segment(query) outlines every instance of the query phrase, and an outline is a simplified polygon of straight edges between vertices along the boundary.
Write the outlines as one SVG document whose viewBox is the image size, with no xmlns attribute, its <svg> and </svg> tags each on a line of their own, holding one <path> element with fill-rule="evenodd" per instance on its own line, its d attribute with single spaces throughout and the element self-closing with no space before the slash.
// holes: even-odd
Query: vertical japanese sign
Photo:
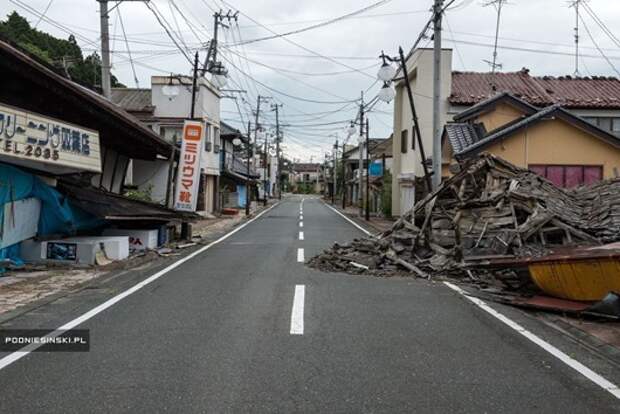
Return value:
<svg viewBox="0 0 620 414">
<path fill-rule="evenodd" d="M 186 120 L 184 123 L 181 150 L 179 162 L 175 189 L 174 208 L 181 211 L 195 211 L 197 206 L 200 174 L 200 164 L 202 148 L 202 144 L 204 137 L 204 125 L 199 121 L 192 121 Z"/>
</svg>

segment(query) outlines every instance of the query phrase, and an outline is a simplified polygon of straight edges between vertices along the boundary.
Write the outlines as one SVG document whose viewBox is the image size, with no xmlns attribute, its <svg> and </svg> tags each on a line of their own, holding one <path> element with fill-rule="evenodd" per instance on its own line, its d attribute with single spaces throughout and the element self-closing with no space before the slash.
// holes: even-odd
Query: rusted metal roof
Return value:
<svg viewBox="0 0 620 414">
<path fill-rule="evenodd" d="M 546 76 L 540 77 L 531 76 L 527 68 L 517 72 L 453 72 L 451 94 L 448 99 L 452 105 L 474 105 L 499 93 L 508 92 L 535 106 L 544 106 L 559 104 L 566 108 L 583 108 L 620 109 L 620 80 L 612 77 L 573 77 L 569 76 L 557 77 Z"/>
</svg>

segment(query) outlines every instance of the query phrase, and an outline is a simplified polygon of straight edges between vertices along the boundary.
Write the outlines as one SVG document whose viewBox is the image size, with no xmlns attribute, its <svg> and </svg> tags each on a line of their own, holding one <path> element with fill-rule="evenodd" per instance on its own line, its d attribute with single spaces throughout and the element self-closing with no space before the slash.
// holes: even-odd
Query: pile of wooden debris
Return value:
<svg viewBox="0 0 620 414">
<path fill-rule="evenodd" d="M 596 245 L 620 240 L 620 179 L 604 181 L 591 186 L 567 190 L 557 187 L 537 174 L 517 167 L 495 156 L 483 154 L 460 165 L 460 171 L 442 183 L 439 189 L 416 204 L 413 209 L 396 222 L 393 227 L 378 238 L 357 239 L 347 245 L 337 245 L 310 260 L 310 265 L 323 270 L 373 274 L 379 276 L 389 276 L 409 273 L 428 278 L 435 275 L 464 278 L 485 284 L 500 284 L 502 288 L 519 289 L 530 282 L 512 269 L 492 270 L 492 263 L 518 257 L 543 255 L 558 247 Z"/>
</svg>

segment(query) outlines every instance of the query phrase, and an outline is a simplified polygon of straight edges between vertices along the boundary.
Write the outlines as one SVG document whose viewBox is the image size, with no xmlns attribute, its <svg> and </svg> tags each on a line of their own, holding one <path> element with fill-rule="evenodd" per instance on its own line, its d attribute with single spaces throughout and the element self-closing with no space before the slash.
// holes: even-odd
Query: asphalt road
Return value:
<svg viewBox="0 0 620 414">
<path fill-rule="evenodd" d="M 494 412 L 603 413 L 620 411 L 619 400 L 443 285 L 406 278 L 388 279 L 322 273 L 308 268 L 298 261 L 301 248 L 306 259 L 336 241 L 343 242 L 363 234 L 316 198 L 303 201 L 303 227 L 299 227 L 301 198 L 289 198 L 236 233 L 80 325 L 90 330 L 92 346 L 89 353 L 32 353 L 0 370 L 0 413 L 60 412 L 65 413 L 104 412 L 286 412 L 354 413 L 363 412 Z M 86 305 L 68 299 L 62 318 L 69 320 L 83 314 Z M 50 312 L 40 308 L 40 323 L 60 322 Z"/>
</svg>

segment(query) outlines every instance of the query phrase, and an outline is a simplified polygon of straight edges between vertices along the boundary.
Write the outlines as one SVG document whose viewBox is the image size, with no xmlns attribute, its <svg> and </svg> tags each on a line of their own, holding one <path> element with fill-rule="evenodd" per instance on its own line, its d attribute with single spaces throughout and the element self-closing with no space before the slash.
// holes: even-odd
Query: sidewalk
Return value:
<svg viewBox="0 0 620 414">
<path fill-rule="evenodd" d="M 172 261 L 193 251 L 192 247 L 205 243 L 230 230 L 246 220 L 245 211 L 241 209 L 239 214 L 234 216 L 224 216 L 201 220 L 193 224 L 193 236 L 192 241 L 179 241 L 171 243 L 168 247 L 131 255 L 128 259 L 111 263 L 103 266 L 87 266 L 79 267 L 63 265 L 28 265 L 18 270 L 10 270 L 0 276 L 0 320 L 8 318 L 27 311 L 37 305 L 51 302 L 69 294 L 84 289 L 102 277 L 125 273 L 129 273 L 133 270 L 155 267 L 166 261 Z M 260 203 L 251 211 L 250 218 L 263 211 L 265 207 Z M 271 200 L 266 208 L 268 208 L 278 200 Z"/>
</svg>

